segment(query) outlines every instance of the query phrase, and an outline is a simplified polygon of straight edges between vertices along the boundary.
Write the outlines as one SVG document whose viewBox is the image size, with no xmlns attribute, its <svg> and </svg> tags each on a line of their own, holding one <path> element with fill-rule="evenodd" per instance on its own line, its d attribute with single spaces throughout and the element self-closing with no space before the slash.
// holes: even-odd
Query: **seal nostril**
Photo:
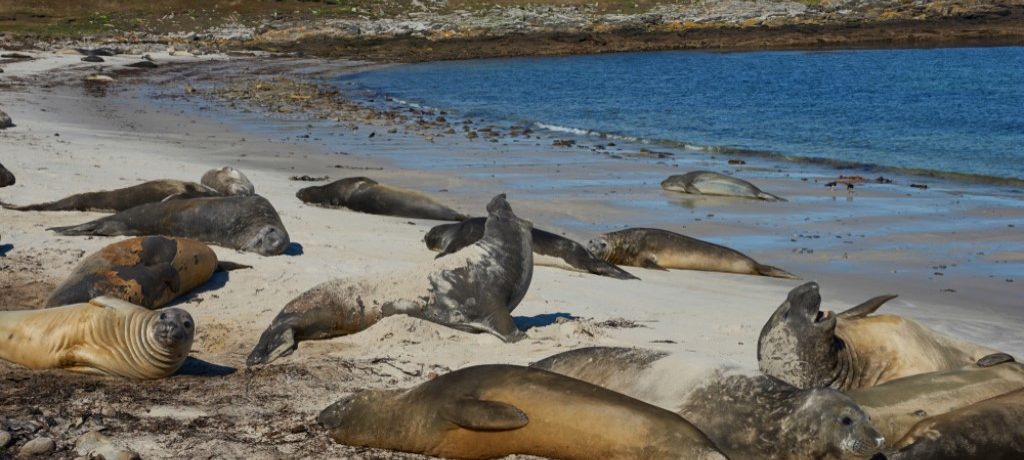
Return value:
<svg viewBox="0 0 1024 460">
<path fill-rule="evenodd" d="M 870 460 L 886 460 L 888 459 L 886 455 L 882 453 L 877 453 L 871 457 Z"/>
<path fill-rule="evenodd" d="M 159 319 L 162 320 L 166 320 L 167 318 L 167 317 L 166 313 L 162 313 L 159 315 Z"/>
</svg>

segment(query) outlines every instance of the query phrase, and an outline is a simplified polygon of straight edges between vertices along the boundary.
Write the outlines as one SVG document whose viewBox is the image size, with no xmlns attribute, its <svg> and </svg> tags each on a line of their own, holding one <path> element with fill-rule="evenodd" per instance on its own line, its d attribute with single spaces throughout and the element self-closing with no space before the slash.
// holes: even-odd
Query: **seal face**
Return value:
<svg viewBox="0 0 1024 460">
<path fill-rule="evenodd" d="M 660 186 L 665 190 L 691 194 L 743 197 L 768 201 L 786 201 L 785 199 L 763 191 L 747 181 L 723 174 L 710 171 L 694 171 L 681 175 L 673 175 L 663 181 Z"/>
<path fill-rule="evenodd" d="M 3 205 L 8 209 L 23 211 L 83 211 L 120 212 L 140 205 L 159 202 L 172 197 L 190 198 L 194 197 L 215 196 L 219 194 L 215 191 L 199 184 L 174 180 L 156 180 L 129 187 L 108 191 L 93 192 L 78 194 L 53 202 L 21 206 Z"/>
<path fill-rule="evenodd" d="M 0 165 L 0 188 L 10 186 L 16 184 L 16 179 L 14 175 L 1 164 Z"/>
<path fill-rule="evenodd" d="M 422 219 L 461 221 L 469 217 L 460 213 L 417 191 L 384 185 L 365 177 L 353 177 L 343 179 L 321 186 L 314 186 L 301 189 L 295 194 L 302 202 L 328 207 L 344 207 L 356 211 L 373 214 Z"/>
<path fill-rule="evenodd" d="M 725 458 L 705 435 L 680 416 L 629 397 L 576 380 L 541 370 L 505 365 L 483 365 L 454 371 L 407 390 L 364 391 L 339 401 L 323 410 L 317 419 L 337 443 L 390 449 L 451 458 L 484 459 L 519 454 L 568 459 L 684 458 L 709 460 Z"/>
<path fill-rule="evenodd" d="M 208 171 L 201 177 L 201 184 L 212 189 L 225 196 L 250 196 L 255 195 L 255 188 L 251 181 L 241 172 L 236 169 L 229 166 L 226 166 L 221 168 Z"/>
</svg>

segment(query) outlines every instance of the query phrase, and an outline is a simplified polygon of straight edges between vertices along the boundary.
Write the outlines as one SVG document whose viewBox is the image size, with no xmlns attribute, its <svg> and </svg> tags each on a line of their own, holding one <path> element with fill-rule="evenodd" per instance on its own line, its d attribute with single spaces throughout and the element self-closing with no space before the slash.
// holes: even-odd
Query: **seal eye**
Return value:
<svg viewBox="0 0 1024 460">
<path fill-rule="evenodd" d="M 162 320 L 166 320 L 167 318 L 166 313 L 162 313 L 159 315 L 159 319 Z"/>
<path fill-rule="evenodd" d="M 187 329 L 190 329 L 192 326 L 192 322 L 187 320 L 183 322 L 183 326 Z"/>
<path fill-rule="evenodd" d="M 844 426 L 848 426 L 852 425 L 853 422 L 851 418 L 847 416 L 842 416 L 844 417 L 841 417 L 840 421 Z"/>
</svg>

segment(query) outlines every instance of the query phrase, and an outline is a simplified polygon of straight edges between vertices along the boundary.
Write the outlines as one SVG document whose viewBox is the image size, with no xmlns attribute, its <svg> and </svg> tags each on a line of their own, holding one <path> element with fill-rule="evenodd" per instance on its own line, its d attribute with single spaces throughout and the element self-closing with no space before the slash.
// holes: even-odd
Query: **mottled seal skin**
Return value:
<svg viewBox="0 0 1024 460">
<path fill-rule="evenodd" d="M 40 310 L 0 311 L 0 358 L 33 369 L 56 369 L 137 379 L 154 379 L 167 377 L 175 373 L 186 360 L 196 331 L 191 316 L 183 310 L 172 308 L 154 311 L 110 297 L 99 297 L 87 303 Z"/>
<path fill-rule="evenodd" d="M 491 333 L 506 341 L 516 341 L 521 335 L 509 314 L 523 298 L 531 282 L 533 269 L 530 223 L 515 216 L 504 195 L 498 195 L 487 205 L 488 215 L 484 237 L 476 243 L 435 261 L 430 266 L 414 268 L 408 272 L 329 281 L 317 286 L 288 303 L 275 318 L 247 359 L 247 365 L 265 364 L 295 351 L 299 341 L 328 338 L 360 332 L 386 316 L 404 314 L 466 331 Z"/>
<path fill-rule="evenodd" d="M 318 420 L 329 432 L 332 439 L 341 444 L 382 448 L 449 458 L 468 459 L 501 458 L 514 453 L 564 459 L 725 459 L 710 439 L 683 418 L 671 412 L 584 382 L 545 371 L 510 365 L 482 365 L 454 371 L 407 390 L 366 390 L 338 401 L 320 413 Z"/>
<path fill-rule="evenodd" d="M 1024 366 L 1015 362 L 1007 362 L 986 367 L 971 365 L 956 369 L 916 375 L 888 382 L 874 387 L 855 390 L 848 393 L 870 417 L 878 429 L 892 442 L 903 439 L 917 423 L 927 418 L 947 413 L 1024 387 Z M 896 448 L 902 444 L 896 443 Z"/>
<path fill-rule="evenodd" d="M 1024 390 L 1018 390 L 934 417 L 923 420 L 913 427 L 908 434 L 894 446 L 899 450 L 886 456 L 892 460 L 926 459 L 933 460 L 1014 460 L 1024 458 L 1024 432 L 1021 428 L 1024 423 Z"/>
<path fill-rule="evenodd" d="M 870 315 L 894 295 L 878 296 L 837 316 L 820 310 L 821 300 L 818 283 L 809 282 L 793 289 L 763 327 L 758 340 L 758 363 L 763 372 L 800 388 L 830 387 L 842 390 L 865 388 L 910 375 L 953 369 L 972 364 L 995 350 L 958 340 L 933 331 L 912 320 L 894 315 Z"/>
<path fill-rule="evenodd" d="M 82 211 L 119 212 L 144 204 L 161 202 L 172 196 L 189 197 L 200 197 L 217 196 L 218 192 L 200 184 L 173 180 L 156 180 L 129 187 L 109 191 L 91 192 L 73 195 L 57 201 L 32 205 L 18 206 L 3 204 L 4 208 L 22 211 Z"/>
<path fill-rule="evenodd" d="M 740 197 L 772 201 L 786 201 L 785 199 L 763 191 L 747 181 L 711 171 L 693 171 L 682 175 L 673 175 L 662 181 L 661 186 L 665 190 L 691 194 Z"/>
<path fill-rule="evenodd" d="M 82 260 L 69 277 L 51 294 L 44 305 L 51 307 L 86 302 L 94 297 L 111 296 L 150 309 L 160 308 L 175 298 L 204 284 L 210 279 L 218 267 L 217 255 L 206 245 L 195 240 L 157 236 L 133 238 L 109 245 Z"/>
<path fill-rule="evenodd" d="M 228 166 L 208 171 L 201 177 L 201 184 L 212 189 L 225 196 L 250 196 L 255 195 L 255 188 L 251 181 L 242 173 L 236 169 Z"/>
<path fill-rule="evenodd" d="M 344 207 L 364 213 L 411 218 L 453 221 L 464 221 L 468 216 L 453 210 L 421 192 L 384 185 L 365 177 L 353 177 L 339 180 L 322 186 L 314 186 L 301 189 L 296 195 L 302 202 L 330 207 Z"/>
<path fill-rule="evenodd" d="M 16 184 L 16 179 L 14 175 L 1 164 L 0 165 L 0 188 L 10 186 Z"/>
<path fill-rule="evenodd" d="M 127 235 L 160 235 L 189 238 L 226 247 L 268 256 L 282 254 L 290 244 L 289 236 L 277 212 L 268 200 L 260 196 L 234 196 L 175 200 L 146 204 L 77 226 L 49 228 L 62 235 L 97 235 L 104 236 Z"/>
<path fill-rule="evenodd" d="M 865 414 L 852 399 L 833 389 L 801 390 L 768 376 L 712 367 L 705 369 L 693 364 L 691 359 L 649 350 L 611 347 L 589 347 L 557 354 L 531 365 L 613 390 L 675 412 L 699 428 L 731 459 L 842 459 L 865 458 L 881 451 L 884 440 Z"/>
<path fill-rule="evenodd" d="M 797 277 L 776 267 L 761 264 L 742 253 L 726 247 L 665 230 L 648 228 L 631 228 L 614 232 L 606 233 L 588 242 L 588 249 L 597 256 L 613 264 L 658 269 L 683 269 L 757 275 L 792 279 Z"/>
<path fill-rule="evenodd" d="M 532 232 L 533 251 L 537 255 L 557 258 L 577 270 L 618 279 L 640 279 L 626 271 L 597 257 L 579 243 L 546 231 L 534 228 Z M 423 239 L 429 249 L 441 252 L 438 257 L 455 252 L 479 240 L 483 236 L 486 218 L 471 218 L 459 223 L 443 224 L 433 227 Z M 540 260 L 535 259 L 535 263 L 542 264 Z"/>
</svg>

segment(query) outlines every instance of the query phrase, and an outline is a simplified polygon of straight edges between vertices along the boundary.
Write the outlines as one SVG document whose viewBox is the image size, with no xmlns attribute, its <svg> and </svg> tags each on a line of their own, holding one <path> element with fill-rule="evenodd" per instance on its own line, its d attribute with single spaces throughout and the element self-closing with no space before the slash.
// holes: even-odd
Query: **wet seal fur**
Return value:
<svg viewBox="0 0 1024 460">
<path fill-rule="evenodd" d="M 195 240 L 157 236 L 146 236 L 133 238 L 109 245 L 82 260 L 67 279 L 50 295 L 45 305 L 51 307 L 87 302 L 94 297 L 110 296 L 150 309 L 160 308 L 176 298 L 206 283 L 218 268 L 218 257 L 207 245 Z"/>
<path fill-rule="evenodd" d="M 343 179 L 321 186 L 314 186 L 301 189 L 295 194 L 302 202 L 328 207 L 343 207 L 364 213 L 412 218 L 451 221 L 462 221 L 470 217 L 446 206 L 421 192 L 384 185 L 365 177 L 353 177 Z"/>
<path fill-rule="evenodd" d="M 39 310 L 0 311 L 0 358 L 33 369 L 64 369 L 70 371 L 138 379 L 154 379 L 167 377 L 175 373 L 185 361 L 191 348 L 195 330 L 191 316 L 184 310 L 173 308 L 154 311 L 110 297 L 99 297 L 86 303 Z"/>
<path fill-rule="evenodd" d="M 640 279 L 626 271 L 597 257 L 580 244 L 567 238 L 542 230 L 534 228 L 532 232 L 533 251 L 537 255 L 559 258 L 574 269 L 599 275 L 619 279 Z M 479 240 L 483 236 L 486 218 L 471 218 L 460 223 L 444 224 L 433 227 L 423 239 L 429 249 L 442 252 L 438 257 L 455 252 Z M 535 259 L 535 263 L 542 264 L 540 260 Z"/>
<path fill-rule="evenodd" d="M 251 181 L 242 173 L 236 169 L 229 166 L 226 166 L 221 168 L 208 171 L 201 177 L 201 184 L 216 191 L 220 194 L 226 196 L 250 196 L 255 195 L 255 188 Z"/>
<path fill-rule="evenodd" d="M 16 179 L 14 175 L 1 164 L 0 165 L 0 188 L 10 186 L 16 184 Z"/>
<path fill-rule="evenodd" d="M 818 283 L 808 282 L 791 290 L 787 297 L 765 324 L 759 336 L 757 357 L 761 371 L 800 388 L 830 387 L 842 390 L 865 388 L 903 377 L 924 373 L 953 369 L 972 364 L 995 350 L 955 339 L 931 330 L 912 320 L 897 315 L 870 315 L 895 295 L 886 295 L 873 298 L 838 315 L 820 311 L 821 301 Z"/>
<path fill-rule="evenodd" d="M 885 440 L 853 400 L 833 389 L 800 390 L 774 378 L 733 369 L 695 364 L 694 359 L 650 350 L 612 347 L 587 347 L 557 354 L 531 365 L 619 392 L 677 413 L 698 427 L 731 459 L 824 459 L 865 458 L 880 451 Z"/>
<path fill-rule="evenodd" d="M 259 342 L 247 358 L 247 365 L 265 364 L 293 352 L 300 341 L 330 338 L 362 331 L 386 316 L 404 314 L 466 331 L 491 333 L 506 341 L 516 341 L 521 335 L 510 314 L 526 294 L 532 278 L 533 267 L 530 230 L 533 224 L 516 217 L 503 194 L 493 198 L 487 207 L 489 213 L 483 238 L 476 243 L 436 261 L 429 266 L 415 268 L 406 273 L 392 273 L 353 279 L 342 279 L 325 282 L 304 293 L 287 304 L 263 333 Z"/>
<path fill-rule="evenodd" d="M 336 402 L 320 413 L 317 421 L 329 431 L 332 439 L 341 444 L 382 448 L 450 458 L 471 459 L 498 458 L 513 454 L 523 454 L 562 459 L 687 459 L 698 460 L 725 459 L 710 440 L 694 426 L 678 415 L 618 393 L 546 371 L 511 365 L 481 365 L 451 372 L 407 390 L 366 390 Z"/>
<path fill-rule="evenodd" d="M 710 171 L 694 171 L 681 175 L 672 175 L 660 183 L 665 190 L 691 194 L 725 196 L 759 199 L 769 201 L 788 201 L 783 198 L 763 191 L 749 182 L 723 174 Z"/>
<path fill-rule="evenodd" d="M 160 202 L 172 196 L 185 197 L 200 197 L 217 196 L 218 192 L 200 184 L 175 180 L 155 180 L 129 187 L 107 191 L 91 192 L 73 195 L 57 201 L 46 203 L 18 206 L 1 203 L 4 208 L 21 211 L 81 211 L 120 212 L 143 204 Z"/>
<path fill-rule="evenodd" d="M 612 264 L 640 267 L 654 269 L 681 269 L 746 274 L 792 279 L 797 277 L 776 267 L 761 264 L 747 256 L 730 248 L 665 230 L 649 228 L 631 228 L 608 233 L 588 242 L 588 249 L 595 255 Z"/>
<path fill-rule="evenodd" d="M 104 236 L 127 235 L 160 235 L 189 238 L 230 248 L 267 255 L 277 255 L 283 253 L 291 242 L 277 212 L 268 200 L 260 196 L 233 196 L 174 200 L 146 204 L 77 226 L 57 227 L 48 229 L 63 235 L 97 235 Z"/>
</svg>

